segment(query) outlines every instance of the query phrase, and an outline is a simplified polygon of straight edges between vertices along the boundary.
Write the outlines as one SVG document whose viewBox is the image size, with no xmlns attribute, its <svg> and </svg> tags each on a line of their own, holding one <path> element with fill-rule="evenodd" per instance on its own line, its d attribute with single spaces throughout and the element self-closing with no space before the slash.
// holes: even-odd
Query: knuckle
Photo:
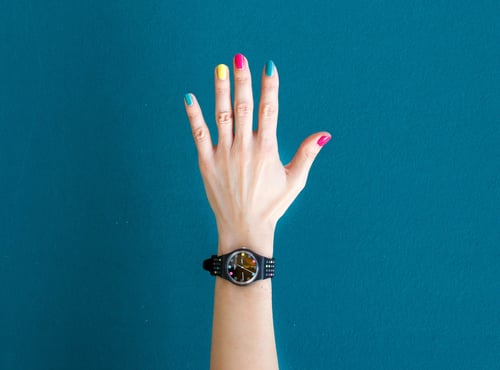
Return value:
<svg viewBox="0 0 500 370">
<path fill-rule="evenodd" d="M 206 176 L 210 175 L 211 171 L 211 169 L 210 162 L 205 158 L 201 156 L 199 156 L 198 161 L 199 168 L 201 173 L 205 176 Z"/>
<path fill-rule="evenodd" d="M 260 150 L 264 153 L 268 154 L 273 153 L 277 151 L 277 145 L 275 137 L 266 136 L 261 138 L 260 143 Z"/>
<path fill-rule="evenodd" d="M 199 143 L 202 142 L 206 141 L 208 138 L 208 134 L 206 130 L 202 127 L 197 127 L 192 130 L 192 133 L 195 141 Z"/>
<path fill-rule="evenodd" d="M 288 184 L 289 188 L 289 190 L 292 194 L 292 198 L 295 198 L 306 186 L 307 179 L 307 175 L 299 174 L 288 180 L 290 180 Z"/>
<path fill-rule="evenodd" d="M 248 167 L 252 160 L 252 156 L 249 152 L 248 150 L 241 150 L 238 154 L 238 160 L 240 167 L 240 168 L 244 168 Z M 243 147 L 242 147 L 239 149 L 243 149 Z"/>
<path fill-rule="evenodd" d="M 276 83 L 268 83 L 262 86 L 262 93 L 265 94 L 273 95 L 277 95 L 278 91 L 278 84 Z"/>
<path fill-rule="evenodd" d="M 296 187 L 297 191 L 300 192 L 306 187 L 307 180 L 307 176 L 302 176 L 297 180 Z"/>
<path fill-rule="evenodd" d="M 248 83 L 250 79 L 248 75 L 244 74 L 238 74 L 234 76 L 235 82 L 239 84 L 244 84 Z"/>
<path fill-rule="evenodd" d="M 252 106 L 250 103 L 246 102 L 240 102 L 235 105 L 235 111 L 238 116 L 242 117 L 246 117 L 250 115 L 252 111 Z"/>
<path fill-rule="evenodd" d="M 310 149 L 306 148 L 303 152 L 303 156 L 305 160 L 305 161 L 310 163 L 313 162 L 317 154 L 316 152 Z"/>
<path fill-rule="evenodd" d="M 200 111 L 198 110 L 193 110 L 189 109 L 188 111 L 187 109 L 187 115 L 189 120 L 195 120 L 200 117 Z"/>
<path fill-rule="evenodd" d="M 219 86 L 215 88 L 215 94 L 218 96 L 222 95 L 226 95 L 228 93 L 229 89 L 226 87 L 219 87 Z"/>
<path fill-rule="evenodd" d="M 264 117 L 273 117 L 276 115 L 277 111 L 277 107 L 273 104 L 266 103 L 261 106 L 261 115 Z"/>
<path fill-rule="evenodd" d="M 228 111 L 223 111 L 225 112 L 219 112 L 217 115 L 217 123 L 220 125 L 224 125 L 231 124 L 232 122 L 232 113 Z"/>
</svg>

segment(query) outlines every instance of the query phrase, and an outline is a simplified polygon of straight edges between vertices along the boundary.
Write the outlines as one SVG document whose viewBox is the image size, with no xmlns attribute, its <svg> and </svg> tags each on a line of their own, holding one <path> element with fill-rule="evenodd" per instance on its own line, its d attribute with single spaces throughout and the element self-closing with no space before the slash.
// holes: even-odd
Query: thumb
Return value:
<svg viewBox="0 0 500 370">
<path fill-rule="evenodd" d="M 325 144 L 326 145 L 331 139 L 331 135 L 327 132 L 319 132 L 310 136 L 303 141 L 290 163 L 286 166 L 289 182 L 292 187 L 296 187 L 300 191 L 305 187 L 308 175 L 311 167 L 317 155 Z"/>
</svg>

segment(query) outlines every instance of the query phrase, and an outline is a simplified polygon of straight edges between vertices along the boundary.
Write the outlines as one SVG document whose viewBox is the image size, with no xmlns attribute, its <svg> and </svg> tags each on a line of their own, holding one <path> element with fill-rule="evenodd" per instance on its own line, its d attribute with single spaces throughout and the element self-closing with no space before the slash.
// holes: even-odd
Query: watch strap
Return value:
<svg viewBox="0 0 500 370">
<path fill-rule="evenodd" d="M 203 261 L 203 269 L 209 271 L 211 275 L 215 276 L 219 275 L 220 277 L 222 274 L 222 262 L 223 256 L 212 255 L 211 258 L 207 259 Z"/>
<path fill-rule="evenodd" d="M 275 260 L 276 259 L 272 258 L 263 257 L 264 261 L 263 266 L 264 268 L 262 269 L 264 273 L 263 274 L 262 279 L 265 279 L 274 277 L 275 273 Z"/>
</svg>

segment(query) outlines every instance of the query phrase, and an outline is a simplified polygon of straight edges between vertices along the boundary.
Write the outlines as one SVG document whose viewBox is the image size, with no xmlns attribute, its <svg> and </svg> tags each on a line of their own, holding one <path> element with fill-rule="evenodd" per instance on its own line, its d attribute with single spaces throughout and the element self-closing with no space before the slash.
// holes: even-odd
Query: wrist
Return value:
<svg viewBox="0 0 500 370">
<path fill-rule="evenodd" d="M 269 258 L 273 256 L 274 234 L 274 226 L 269 226 L 267 227 L 247 227 L 246 229 L 234 228 L 218 227 L 218 255 L 222 255 L 233 251 L 240 248 L 245 247 L 261 255 Z"/>
</svg>

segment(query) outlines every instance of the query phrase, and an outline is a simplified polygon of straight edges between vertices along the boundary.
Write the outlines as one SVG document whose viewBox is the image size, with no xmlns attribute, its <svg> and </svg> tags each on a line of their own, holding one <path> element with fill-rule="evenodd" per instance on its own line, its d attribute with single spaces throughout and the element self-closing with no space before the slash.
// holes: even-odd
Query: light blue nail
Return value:
<svg viewBox="0 0 500 370">
<path fill-rule="evenodd" d="M 192 94 L 188 93 L 187 93 L 184 98 L 185 98 L 185 101 L 188 106 L 191 106 L 193 103 Z"/>
<path fill-rule="evenodd" d="M 274 64 L 272 60 L 269 60 L 266 64 L 265 68 L 265 72 L 268 77 L 272 77 L 274 72 Z"/>
</svg>

